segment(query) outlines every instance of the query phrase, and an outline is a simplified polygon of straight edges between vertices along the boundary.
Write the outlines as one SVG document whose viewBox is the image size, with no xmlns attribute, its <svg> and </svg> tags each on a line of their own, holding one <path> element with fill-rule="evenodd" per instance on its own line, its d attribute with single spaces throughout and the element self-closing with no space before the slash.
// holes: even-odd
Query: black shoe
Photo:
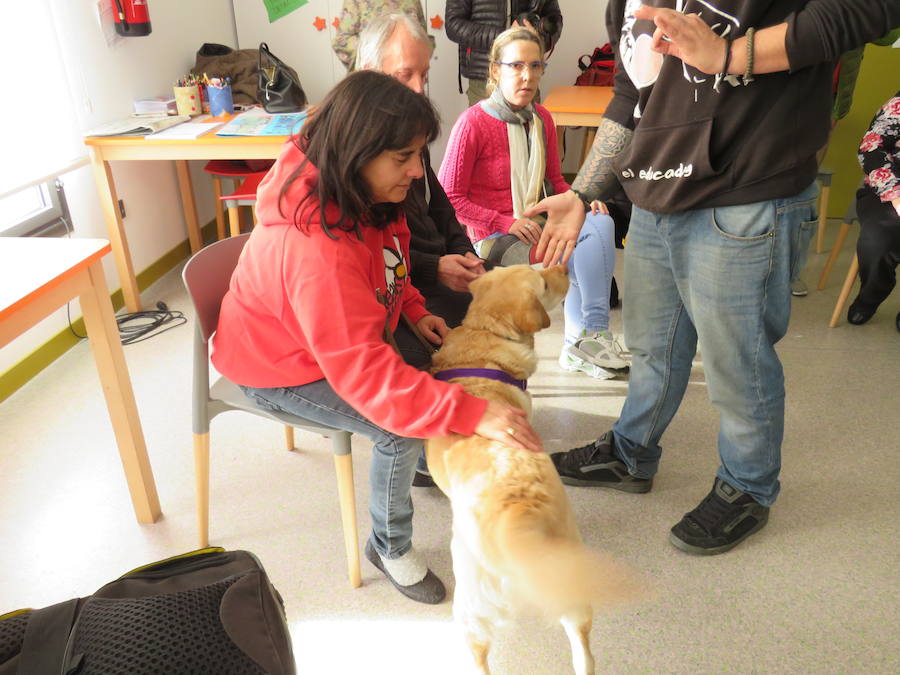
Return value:
<svg viewBox="0 0 900 675">
<path fill-rule="evenodd" d="M 616 280 L 614 276 L 612 277 L 609 304 L 609 308 L 613 309 L 618 307 L 620 303 L 619 292 Z"/>
<path fill-rule="evenodd" d="M 435 487 L 436 485 L 432 477 L 428 474 L 417 469 L 412 480 L 412 486 L 417 487 Z"/>
<path fill-rule="evenodd" d="M 367 540 L 364 553 L 367 559 L 384 574 L 397 590 L 407 597 L 417 602 L 428 604 L 437 604 L 443 601 L 446 596 L 446 590 L 440 579 L 429 569 L 423 579 L 417 583 L 405 586 L 394 580 L 385 568 L 379 555 L 372 545 L 371 540 Z"/>
<path fill-rule="evenodd" d="M 853 302 L 848 310 L 847 318 L 848 322 L 854 325 L 860 325 L 864 324 L 870 320 L 874 314 L 877 308 L 871 308 L 862 304 L 857 300 Z"/>
<path fill-rule="evenodd" d="M 564 484 L 576 486 L 586 486 L 605 487 L 632 493 L 648 493 L 652 486 L 652 479 L 645 479 L 632 476 L 624 463 L 613 454 L 613 432 L 609 431 L 591 444 L 564 452 L 552 454 L 551 458 Z"/>
<path fill-rule="evenodd" d="M 677 548 L 689 553 L 701 555 L 713 555 L 726 552 L 760 529 L 768 522 L 769 508 L 759 504 L 750 496 L 716 477 L 712 491 L 707 495 L 697 508 L 685 515 L 682 520 L 671 529 L 669 540 Z"/>
</svg>

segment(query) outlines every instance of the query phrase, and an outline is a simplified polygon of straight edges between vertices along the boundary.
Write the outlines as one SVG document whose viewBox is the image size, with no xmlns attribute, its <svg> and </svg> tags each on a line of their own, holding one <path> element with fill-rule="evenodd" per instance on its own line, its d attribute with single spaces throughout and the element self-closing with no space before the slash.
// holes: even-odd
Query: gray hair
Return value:
<svg viewBox="0 0 900 675">
<path fill-rule="evenodd" d="M 355 70 L 372 69 L 381 70 L 384 46 L 399 24 L 403 24 L 413 38 L 428 46 L 429 51 L 433 51 L 433 45 L 423 26 L 415 18 L 403 13 L 393 13 L 380 16 L 369 22 L 359 34 L 355 64 Z"/>
</svg>

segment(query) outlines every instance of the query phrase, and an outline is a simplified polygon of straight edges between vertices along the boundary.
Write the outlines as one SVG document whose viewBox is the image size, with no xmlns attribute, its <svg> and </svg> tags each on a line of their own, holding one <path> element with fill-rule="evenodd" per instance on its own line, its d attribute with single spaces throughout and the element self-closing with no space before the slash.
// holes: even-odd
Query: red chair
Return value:
<svg viewBox="0 0 900 675">
<path fill-rule="evenodd" d="M 225 236 L 225 215 L 222 201 L 223 197 L 222 179 L 232 179 L 233 187 L 237 187 L 240 181 L 253 172 L 246 162 L 242 160 L 209 160 L 203 170 L 211 175 L 214 189 L 217 232 L 217 240 L 222 240 Z"/>
<path fill-rule="evenodd" d="M 230 236 L 236 236 L 241 233 L 240 206 L 250 206 L 253 214 L 252 221 L 254 225 L 256 221 L 255 208 L 258 187 L 263 178 L 267 175 L 268 171 L 261 171 L 247 175 L 234 192 L 224 196 L 219 196 L 219 201 L 228 211 L 228 217 L 230 232 Z"/>
</svg>

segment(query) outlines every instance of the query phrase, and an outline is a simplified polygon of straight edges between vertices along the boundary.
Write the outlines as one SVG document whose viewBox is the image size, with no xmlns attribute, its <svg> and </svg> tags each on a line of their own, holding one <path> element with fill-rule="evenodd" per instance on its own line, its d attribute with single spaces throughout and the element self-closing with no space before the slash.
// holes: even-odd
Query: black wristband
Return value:
<svg viewBox="0 0 900 675">
<path fill-rule="evenodd" d="M 590 206 L 590 201 L 583 193 L 576 189 L 570 186 L 570 190 L 583 202 L 585 206 Z"/>
</svg>

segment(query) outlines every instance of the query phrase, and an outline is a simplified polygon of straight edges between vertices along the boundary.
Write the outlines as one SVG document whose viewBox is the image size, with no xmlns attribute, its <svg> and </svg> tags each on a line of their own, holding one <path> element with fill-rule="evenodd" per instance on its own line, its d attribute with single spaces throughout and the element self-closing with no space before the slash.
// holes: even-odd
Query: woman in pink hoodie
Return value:
<svg viewBox="0 0 900 675">
<path fill-rule="evenodd" d="M 459 385 L 441 382 L 407 364 L 384 340 L 385 329 L 395 330 L 402 313 L 431 341 L 439 344 L 448 329 L 442 318 L 429 314 L 408 276 L 409 234 L 402 205 L 412 180 L 422 175 L 421 153 L 439 130 L 438 118 L 428 99 L 390 77 L 373 71 L 362 71 L 346 77 L 328 95 L 297 136 L 291 138 L 258 190 L 257 224 L 242 253 L 221 308 L 212 361 L 219 372 L 235 382 L 257 403 L 364 436 L 373 441 L 370 510 L 374 528 L 366 546 L 366 556 L 404 595 L 421 602 L 436 603 L 444 599 L 444 587 L 412 545 L 412 504 L 409 492 L 423 438 L 453 433 L 481 435 L 517 447 L 539 450 L 541 445 L 522 411 L 467 395 Z"/>
</svg>

